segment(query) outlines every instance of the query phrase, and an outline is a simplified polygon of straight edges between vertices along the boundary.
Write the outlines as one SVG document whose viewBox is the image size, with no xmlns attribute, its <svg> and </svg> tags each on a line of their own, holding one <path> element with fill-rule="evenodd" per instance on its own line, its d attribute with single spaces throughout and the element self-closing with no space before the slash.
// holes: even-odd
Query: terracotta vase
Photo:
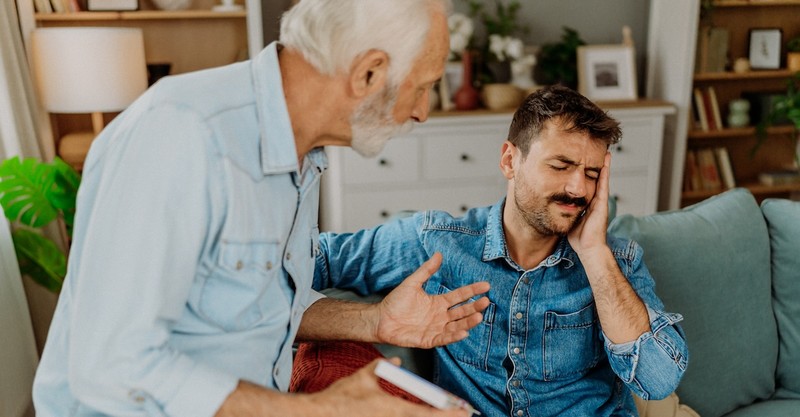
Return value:
<svg viewBox="0 0 800 417">
<path fill-rule="evenodd" d="M 462 83 L 459 89 L 455 92 L 453 100 L 456 110 L 473 110 L 478 108 L 479 100 L 479 95 L 478 91 L 473 85 L 472 53 L 466 52 L 462 56 L 462 63 L 464 67 Z"/>
</svg>

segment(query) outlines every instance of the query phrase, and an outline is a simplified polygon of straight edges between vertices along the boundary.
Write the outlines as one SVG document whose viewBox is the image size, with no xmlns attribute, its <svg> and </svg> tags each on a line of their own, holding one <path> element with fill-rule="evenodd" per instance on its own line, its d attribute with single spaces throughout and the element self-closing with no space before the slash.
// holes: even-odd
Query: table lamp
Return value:
<svg viewBox="0 0 800 417">
<path fill-rule="evenodd" d="M 133 28 L 92 27 L 54 27 L 34 29 L 32 36 L 32 66 L 42 102 L 46 110 L 51 113 L 91 113 L 93 132 L 70 133 L 60 138 L 58 148 L 58 156 L 74 166 L 80 167 L 93 139 L 103 128 L 103 112 L 117 112 L 123 110 L 147 89 L 147 77 L 142 29 Z"/>
</svg>

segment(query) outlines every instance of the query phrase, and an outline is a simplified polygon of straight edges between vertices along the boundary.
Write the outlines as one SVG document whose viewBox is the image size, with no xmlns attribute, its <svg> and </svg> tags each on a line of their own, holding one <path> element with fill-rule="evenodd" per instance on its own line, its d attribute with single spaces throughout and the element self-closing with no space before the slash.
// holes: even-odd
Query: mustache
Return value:
<svg viewBox="0 0 800 417">
<path fill-rule="evenodd" d="M 566 204 L 573 204 L 579 207 L 585 207 L 588 205 L 588 201 L 583 197 L 574 198 L 565 193 L 553 194 L 550 198 L 549 197 L 550 202 L 554 202 Z"/>
</svg>

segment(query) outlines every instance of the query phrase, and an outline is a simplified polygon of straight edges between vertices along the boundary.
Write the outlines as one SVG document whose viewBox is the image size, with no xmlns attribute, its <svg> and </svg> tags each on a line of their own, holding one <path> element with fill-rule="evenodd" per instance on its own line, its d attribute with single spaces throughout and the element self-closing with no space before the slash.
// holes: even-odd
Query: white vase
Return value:
<svg viewBox="0 0 800 417">
<path fill-rule="evenodd" d="M 445 69 L 445 80 L 448 85 L 448 90 L 450 94 L 450 99 L 452 100 L 454 94 L 461 86 L 463 78 L 463 65 L 461 61 L 457 61 L 453 62 L 447 62 Z"/>
<path fill-rule="evenodd" d="M 181 10 L 189 8 L 191 6 L 192 0 L 152 0 L 153 4 L 160 10 Z"/>
</svg>

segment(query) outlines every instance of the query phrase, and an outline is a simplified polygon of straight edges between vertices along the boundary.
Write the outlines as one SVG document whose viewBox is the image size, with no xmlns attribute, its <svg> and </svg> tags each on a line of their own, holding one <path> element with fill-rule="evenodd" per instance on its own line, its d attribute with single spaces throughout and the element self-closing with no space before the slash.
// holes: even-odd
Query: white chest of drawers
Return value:
<svg viewBox="0 0 800 417">
<path fill-rule="evenodd" d="M 507 136 L 513 113 L 483 113 L 470 112 L 431 117 L 426 123 L 416 126 L 411 133 L 391 140 L 379 157 L 370 159 L 362 158 L 349 148 L 328 147 L 329 169 L 323 176 L 320 215 L 320 230 L 342 232 L 353 231 L 379 224 L 401 211 L 436 209 L 459 215 L 470 208 L 493 204 L 506 194 L 506 181 L 499 169 L 501 147 Z M 618 200 L 618 213 L 647 214 L 655 211 L 657 203 L 664 115 L 675 111 L 667 103 L 646 103 L 624 106 L 604 105 L 622 124 L 623 139 L 612 151 L 611 195 Z"/>
</svg>

